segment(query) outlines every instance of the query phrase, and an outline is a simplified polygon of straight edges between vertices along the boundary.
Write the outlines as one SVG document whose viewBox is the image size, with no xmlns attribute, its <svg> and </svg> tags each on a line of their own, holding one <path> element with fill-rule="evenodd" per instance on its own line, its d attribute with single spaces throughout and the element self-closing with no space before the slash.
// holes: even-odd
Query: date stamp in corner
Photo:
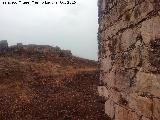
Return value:
<svg viewBox="0 0 160 120">
<path fill-rule="evenodd" d="M 26 1 L 22 0 L 21 2 L 21 0 L 17 1 L 8 1 L 4 0 L 6 1 L 0 1 L 0 5 L 74 5 L 78 2 L 76 1 L 70 0 L 64 1 L 66 0 L 56 0 L 48 1 L 50 0 L 46 1 L 48 0 L 42 1 L 36 1 L 32 0 L 30 1 Z"/>
</svg>

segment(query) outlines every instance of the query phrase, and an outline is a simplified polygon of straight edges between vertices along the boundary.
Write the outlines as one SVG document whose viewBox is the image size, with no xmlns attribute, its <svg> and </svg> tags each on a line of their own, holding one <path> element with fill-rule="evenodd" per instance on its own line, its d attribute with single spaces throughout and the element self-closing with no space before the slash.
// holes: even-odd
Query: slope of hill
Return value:
<svg viewBox="0 0 160 120">
<path fill-rule="evenodd" d="M 96 69 L 97 65 L 96 61 L 92 61 L 76 57 L 72 55 L 70 51 L 65 51 L 58 48 L 57 52 L 53 47 L 48 46 L 28 45 L 29 46 L 19 44 L 15 46 L 8 47 L 7 45 L 2 46 L 0 41 L 0 119 L 5 120 L 107 120 L 107 116 L 105 116 L 103 109 L 103 104 L 102 104 L 97 92 L 98 80 L 98 73 Z"/>
</svg>

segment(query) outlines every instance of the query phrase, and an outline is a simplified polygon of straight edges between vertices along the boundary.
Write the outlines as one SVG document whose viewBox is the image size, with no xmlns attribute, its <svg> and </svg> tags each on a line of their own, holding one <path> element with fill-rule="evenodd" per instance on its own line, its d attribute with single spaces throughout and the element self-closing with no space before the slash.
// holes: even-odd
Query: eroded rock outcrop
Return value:
<svg viewBox="0 0 160 120">
<path fill-rule="evenodd" d="M 99 14 L 99 31 L 98 35 L 99 45 L 99 52 L 100 74 L 100 82 L 99 91 L 100 95 L 106 97 L 105 108 L 106 114 L 108 114 L 111 119 L 118 120 L 160 120 L 160 68 L 160 0 L 98 0 Z"/>
</svg>

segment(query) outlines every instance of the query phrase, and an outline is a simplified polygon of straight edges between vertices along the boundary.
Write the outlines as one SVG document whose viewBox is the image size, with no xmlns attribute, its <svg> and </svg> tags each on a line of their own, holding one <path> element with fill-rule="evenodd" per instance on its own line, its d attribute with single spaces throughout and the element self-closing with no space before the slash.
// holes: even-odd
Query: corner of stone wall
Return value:
<svg viewBox="0 0 160 120">
<path fill-rule="evenodd" d="M 99 52 L 100 79 L 100 85 L 98 88 L 99 95 L 105 97 L 105 113 L 113 120 L 160 120 L 160 0 L 98 0 L 99 16 L 99 30 L 98 34 Z"/>
</svg>

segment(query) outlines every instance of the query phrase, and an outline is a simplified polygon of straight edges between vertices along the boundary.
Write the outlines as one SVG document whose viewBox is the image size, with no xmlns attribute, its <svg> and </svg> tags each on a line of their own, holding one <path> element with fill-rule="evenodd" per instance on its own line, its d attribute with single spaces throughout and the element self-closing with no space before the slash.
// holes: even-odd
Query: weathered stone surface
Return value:
<svg viewBox="0 0 160 120">
<path fill-rule="evenodd" d="M 115 114 L 115 105 L 113 101 L 109 100 L 105 102 L 105 112 L 112 120 L 114 118 Z"/>
<path fill-rule="evenodd" d="M 152 120 L 143 116 L 142 119 L 139 120 Z"/>
<path fill-rule="evenodd" d="M 134 81 L 135 71 L 134 69 L 129 69 L 129 70 L 121 68 L 117 68 L 115 71 L 116 75 L 115 73 L 115 84 L 116 88 L 120 91 L 129 91 L 133 84 L 135 80 Z"/>
<path fill-rule="evenodd" d="M 160 23 L 159 25 L 160 21 L 160 17 L 159 16 L 155 16 L 157 17 L 153 17 L 152 19 L 147 20 L 142 23 L 141 32 L 143 40 L 146 45 L 149 45 L 151 41 L 156 39 L 159 38 L 160 38 Z"/>
<path fill-rule="evenodd" d="M 136 78 L 136 91 L 142 93 L 149 93 L 155 96 L 160 97 L 160 76 L 159 74 L 147 73 L 142 72 L 138 72 L 136 76 L 137 80 Z"/>
<path fill-rule="evenodd" d="M 129 49 L 129 47 L 135 43 L 136 43 L 137 33 L 131 29 L 128 29 L 122 33 L 121 40 L 121 47 L 122 51 L 127 51 L 125 50 Z"/>
<path fill-rule="evenodd" d="M 159 118 L 160 120 L 160 99 L 154 98 L 153 101 L 153 114 L 154 118 L 158 120 Z"/>
<path fill-rule="evenodd" d="M 109 98 L 116 103 L 118 103 L 120 101 L 121 97 L 121 96 L 120 92 L 117 91 L 113 89 L 109 89 Z"/>
<path fill-rule="evenodd" d="M 109 92 L 105 86 L 98 86 L 98 90 L 99 96 L 102 96 L 106 98 L 106 100 L 109 96 Z"/>
<path fill-rule="evenodd" d="M 112 62 L 110 57 L 108 56 L 107 55 L 104 59 L 106 60 L 103 60 L 101 64 L 106 66 L 101 66 L 101 70 L 104 72 L 109 72 L 110 68 L 111 70 L 112 64 L 111 66 L 112 63 L 110 62 Z"/>
<path fill-rule="evenodd" d="M 152 111 L 153 107 L 152 109 L 153 104 L 152 100 L 150 98 L 138 96 L 137 94 L 132 94 L 131 96 L 130 94 L 129 102 L 129 106 L 132 110 L 136 111 L 137 114 L 142 115 L 148 118 L 151 118 L 152 116 Z"/>
<path fill-rule="evenodd" d="M 106 84 L 107 84 L 107 86 L 111 87 L 115 87 L 115 76 L 114 67 L 113 70 L 112 70 L 108 73 L 103 73 L 104 77 L 103 75 L 103 83 Z"/>
<path fill-rule="evenodd" d="M 141 4 L 138 3 L 133 10 L 130 20 L 130 21 L 134 23 L 137 22 L 137 23 L 145 18 L 147 18 L 145 17 L 149 15 L 148 14 L 154 10 L 154 5 L 153 7 L 152 1 L 148 0 L 140 0 L 142 1 Z"/>
<path fill-rule="evenodd" d="M 110 107 L 110 109 L 106 109 L 106 114 L 110 115 L 113 119 L 120 120 L 155 120 L 159 119 L 159 106 L 156 104 L 159 104 L 160 92 L 160 28 L 160 0 L 99 0 L 98 4 L 99 8 L 99 30 L 98 34 L 99 50 L 100 74 L 100 81 L 107 87 L 107 91 L 102 91 L 107 93 L 108 99 L 105 106 Z M 105 95 L 103 92 L 101 95 Z"/>
<path fill-rule="evenodd" d="M 118 105 L 116 105 L 115 110 L 116 108 L 115 113 L 115 120 L 139 120 L 140 118 L 136 113 L 122 107 Z"/>
</svg>

